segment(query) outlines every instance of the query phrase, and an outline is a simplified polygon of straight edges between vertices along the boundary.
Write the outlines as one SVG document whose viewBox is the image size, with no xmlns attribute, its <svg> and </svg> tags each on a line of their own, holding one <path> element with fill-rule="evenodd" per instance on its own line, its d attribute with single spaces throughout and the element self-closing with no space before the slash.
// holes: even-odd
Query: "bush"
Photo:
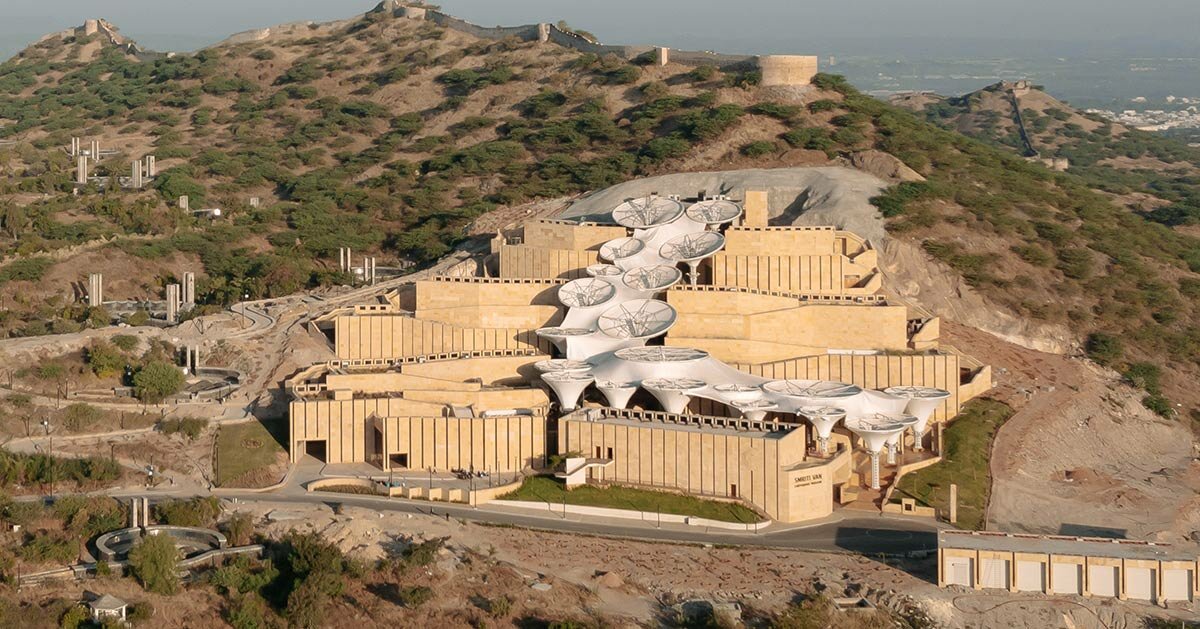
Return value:
<svg viewBox="0 0 1200 629">
<path fill-rule="evenodd" d="M 789 130 L 780 136 L 785 142 L 794 147 L 812 150 L 828 151 L 834 146 L 828 130 L 817 127 L 807 127 Z"/>
<path fill-rule="evenodd" d="M 102 419 L 104 415 L 103 410 L 85 403 L 73 403 L 65 408 L 63 414 L 63 423 L 70 432 L 84 432 Z"/>
<path fill-rule="evenodd" d="M 160 423 L 160 432 L 165 435 L 182 434 L 186 436 L 189 440 L 196 440 L 209 423 L 206 419 L 189 417 L 180 418 L 165 420 Z"/>
<path fill-rule="evenodd" d="M 234 514 L 224 526 L 223 530 L 230 544 L 234 546 L 242 546 L 250 543 L 254 530 L 253 520 L 248 513 L 240 512 Z"/>
<path fill-rule="evenodd" d="M 121 350 L 126 352 L 133 351 L 138 346 L 139 342 L 138 338 L 133 335 L 118 334 L 113 336 L 110 340 L 112 344 Z"/>
<path fill-rule="evenodd" d="M 134 390 L 136 397 L 144 402 L 153 403 L 158 403 L 180 391 L 185 383 L 183 372 L 175 366 L 164 361 L 151 361 L 135 373 L 133 377 Z"/>
<path fill-rule="evenodd" d="M 97 377 L 106 378 L 122 374 L 127 362 L 125 355 L 113 344 L 100 340 L 96 340 L 86 349 L 86 359 L 89 367 Z"/>
<path fill-rule="evenodd" d="M 90 625 L 90 614 L 87 608 L 82 605 L 76 604 L 67 609 L 62 615 L 59 620 L 59 627 L 62 629 L 76 629 Z"/>
<path fill-rule="evenodd" d="M 154 507 L 155 517 L 160 521 L 173 526 L 181 526 L 211 528 L 221 512 L 220 502 L 216 497 L 211 496 L 207 497 L 196 497 L 185 500 L 172 500 L 158 503 Z"/>
<path fill-rule="evenodd" d="M 179 554 L 172 537 L 165 535 L 148 535 L 140 540 L 129 553 L 128 561 L 131 574 L 147 591 L 165 595 L 175 594 L 179 588 L 178 566 Z"/>
<path fill-rule="evenodd" d="M 419 607 L 430 600 L 433 595 L 431 588 L 424 586 L 399 587 L 398 597 L 403 606 L 410 608 L 415 608 Z"/>
<path fill-rule="evenodd" d="M 1124 352 L 1123 345 L 1120 339 L 1112 335 L 1101 332 L 1095 332 L 1088 335 L 1085 345 L 1087 356 L 1099 364 L 1110 365 L 1120 360 Z"/>
<path fill-rule="evenodd" d="M 1153 363 L 1141 362 L 1130 363 L 1124 374 L 1126 378 L 1132 385 L 1152 393 L 1158 393 L 1160 390 L 1161 368 Z"/>
<path fill-rule="evenodd" d="M 1161 417 L 1168 418 L 1172 417 L 1175 412 L 1169 399 L 1159 394 L 1152 394 L 1143 398 L 1142 402 L 1145 407 Z"/>
<path fill-rule="evenodd" d="M 703 65 L 694 68 L 687 74 L 687 78 L 693 82 L 704 82 L 712 80 L 717 75 L 718 70 L 715 66 L 707 65 Z"/>
<path fill-rule="evenodd" d="M 741 154 L 748 157 L 759 157 L 775 153 L 777 150 L 775 143 L 767 141 L 756 141 L 743 145 L 740 149 Z"/>
<path fill-rule="evenodd" d="M 487 604 L 487 611 L 493 618 L 498 619 L 507 618 L 511 613 L 511 600 L 504 596 L 489 600 Z"/>
<path fill-rule="evenodd" d="M 76 541 L 63 535 L 39 532 L 26 540 L 19 550 L 20 556 L 25 560 L 32 563 L 49 563 L 66 564 L 74 562 L 78 555 L 78 546 Z"/>
<path fill-rule="evenodd" d="M 812 102 L 808 106 L 809 112 L 817 113 L 835 110 L 839 107 L 838 103 L 835 101 L 827 99 L 823 99 Z"/>
</svg>

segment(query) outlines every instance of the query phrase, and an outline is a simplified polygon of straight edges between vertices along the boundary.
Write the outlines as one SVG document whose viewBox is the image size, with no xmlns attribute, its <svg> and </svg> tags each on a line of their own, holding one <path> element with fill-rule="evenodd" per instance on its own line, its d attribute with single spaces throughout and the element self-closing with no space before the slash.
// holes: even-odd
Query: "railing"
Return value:
<svg viewBox="0 0 1200 629">
<path fill-rule="evenodd" d="M 667 424 L 690 425 L 701 427 L 732 429 L 738 431 L 779 432 L 788 433 L 800 425 L 772 419 L 754 420 L 743 418 L 687 414 L 677 414 L 659 411 L 632 409 L 622 409 L 610 407 L 593 407 L 576 410 L 566 417 L 582 421 L 602 421 L 606 419 L 618 419 L 643 422 L 655 422 Z"/>
<path fill-rule="evenodd" d="M 790 298 L 805 302 L 826 303 L 847 303 L 877 305 L 888 305 L 887 297 L 880 295 L 831 295 L 778 291 L 736 286 L 701 285 L 677 284 L 670 290 L 687 291 L 724 292 L 738 292 L 750 294 Z"/>
<path fill-rule="evenodd" d="M 438 282 L 460 283 L 483 284 L 536 284 L 557 285 L 566 283 L 568 280 L 560 278 L 504 278 L 482 277 L 460 277 L 439 275 L 433 276 L 432 280 Z"/>
</svg>

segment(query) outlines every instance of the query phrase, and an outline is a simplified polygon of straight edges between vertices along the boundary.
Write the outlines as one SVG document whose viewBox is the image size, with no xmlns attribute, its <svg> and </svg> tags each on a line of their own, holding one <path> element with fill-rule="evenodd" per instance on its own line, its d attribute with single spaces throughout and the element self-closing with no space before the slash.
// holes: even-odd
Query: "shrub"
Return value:
<svg viewBox="0 0 1200 629">
<path fill-rule="evenodd" d="M 132 335 L 119 334 L 113 336 L 110 340 L 112 344 L 121 350 L 126 352 L 134 350 L 138 345 L 139 341 L 137 337 Z"/>
<path fill-rule="evenodd" d="M 713 79 L 717 75 L 718 70 L 715 66 L 707 65 L 703 65 L 694 68 L 687 74 L 687 78 L 693 82 L 705 82 Z"/>
<path fill-rule="evenodd" d="M 612 84 L 623 85 L 635 83 L 641 77 L 641 70 L 637 67 L 633 65 L 624 65 L 605 73 L 606 82 Z"/>
<path fill-rule="evenodd" d="M 426 586 L 399 587 L 398 597 L 403 606 L 410 608 L 415 608 L 419 607 L 430 600 L 433 595 L 432 589 Z"/>
<path fill-rule="evenodd" d="M 26 540 L 19 550 L 20 556 L 25 560 L 32 563 L 52 563 L 65 564 L 73 562 L 77 558 L 78 548 L 76 541 L 63 535 L 39 532 Z"/>
<path fill-rule="evenodd" d="M 1112 335 L 1102 332 L 1094 332 L 1087 337 L 1085 348 L 1087 356 L 1099 364 L 1110 365 L 1120 360 L 1124 352 L 1123 345 L 1120 339 Z"/>
<path fill-rule="evenodd" d="M 189 440 L 196 440 L 207 426 L 208 422 L 205 418 L 182 417 L 179 418 L 164 420 L 160 423 L 160 432 L 165 435 L 182 434 L 186 436 Z"/>
<path fill-rule="evenodd" d="M 145 402 L 158 403 L 180 391 L 185 382 L 183 372 L 172 364 L 159 360 L 150 362 L 136 372 L 133 377 L 134 390 L 137 398 Z"/>
<path fill-rule="evenodd" d="M 494 599 L 490 599 L 487 604 L 487 611 L 493 618 L 498 619 L 507 618 L 511 613 L 511 600 L 503 595 Z"/>
<path fill-rule="evenodd" d="M 809 112 L 817 113 L 835 110 L 839 107 L 838 103 L 835 101 L 827 99 L 823 99 L 812 102 L 808 106 Z"/>
<path fill-rule="evenodd" d="M 249 513 L 239 512 L 234 514 L 224 526 L 224 531 L 230 544 L 234 546 L 240 546 L 249 544 L 251 540 L 254 530 L 253 521 Z"/>
<path fill-rule="evenodd" d="M 176 526 L 203 527 L 208 528 L 212 527 L 221 512 L 220 502 L 216 497 L 210 496 L 208 497 L 197 497 L 185 500 L 173 500 L 157 503 L 154 508 L 155 517 L 166 524 Z"/>
<path fill-rule="evenodd" d="M 1160 390 L 1161 368 L 1153 363 L 1141 362 L 1130 363 L 1124 374 L 1126 379 L 1134 386 L 1138 387 L 1152 393 L 1158 393 Z"/>
<path fill-rule="evenodd" d="M 76 604 L 67 609 L 62 615 L 59 620 L 59 625 L 60 629 L 76 629 L 90 625 L 90 614 L 87 608 L 82 605 Z"/>
<path fill-rule="evenodd" d="M 808 127 L 789 130 L 780 136 L 785 142 L 794 147 L 815 150 L 827 151 L 831 149 L 834 143 L 829 134 L 828 130 L 817 127 Z"/>
<path fill-rule="evenodd" d="M 102 419 L 104 415 L 103 410 L 85 403 L 73 403 L 65 408 L 63 414 L 63 423 L 68 430 L 72 432 L 84 432 Z"/>
<path fill-rule="evenodd" d="M 122 373 L 127 362 L 126 358 L 115 345 L 101 340 L 96 340 L 86 349 L 86 359 L 89 367 L 96 376 L 103 378 L 116 376 Z M 136 337 L 127 337 L 133 339 L 136 344 Z"/>
<path fill-rule="evenodd" d="M 130 551 L 128 559 L 130 572 L 146 591 L 167 595 L 175 594 L 179 588 L 178 566 L 179 554 L 172 537 L 165 535 L 149 535 L 142 538 Z"/>
<path fill-rule="evenodd" d="M 740 149 L 741 154 L 748 157 L 760 157 L 766 155 L 775 153 L 777 150 L 775 143 L 768 141 L 756 141 L 743 145 Z"/>
<path fill-rule="evenodd" d="M 1159 394 L 1151 394 L 1143 398 L 1142 402 L 1145 407 L 1161 417 L 1169 418 L 1175 414 L 1170 400 Z"/>
<path fill-rule="evenodd" d="M 786 121 L 797 117 L 803 112 L 803 108 L 797 105 L 788 105 L 775 102 L 763 102 L 755 105 L 750 108 L 750 113 L 769 116 L 777 119 Z"/>
</svg>

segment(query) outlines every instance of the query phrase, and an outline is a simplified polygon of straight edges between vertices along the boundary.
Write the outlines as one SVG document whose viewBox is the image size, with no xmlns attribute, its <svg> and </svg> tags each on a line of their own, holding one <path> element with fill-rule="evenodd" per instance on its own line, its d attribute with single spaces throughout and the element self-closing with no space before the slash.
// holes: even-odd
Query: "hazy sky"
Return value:
<svg viewBox="0 0 1200 629">
<path fill-rule="evenodd" d="M 597 34 L 606 43 L 658 43 L 674 47 L 751 53 L 774 52 L 893 56 L 1168 55 L 1199 55 L 1200 0 L 851 0 L 595 0 L 443 0 L 445 11 L 484 25 L 563 20 Z M 43 34 L 79 24 L 87 17 L 106 17 L 143 46 L 158 50 L 189 50 L 215 42 L 236 31 L 290 21 L 335 19 L 370 9 L 377 0 L 54 0 L 39 2 L 0 0 L 0 57 L 6 58 Z"/>
</svg>

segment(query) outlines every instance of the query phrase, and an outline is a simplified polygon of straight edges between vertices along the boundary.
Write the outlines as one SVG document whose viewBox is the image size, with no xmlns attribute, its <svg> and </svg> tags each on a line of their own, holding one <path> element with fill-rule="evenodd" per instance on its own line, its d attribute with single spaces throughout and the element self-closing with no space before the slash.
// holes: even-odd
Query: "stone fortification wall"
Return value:
<svg viewBox="0 0 1200 629">
<path fill-rule="evenodd" d="M 440 26 L 485 39 L 506 39 L 510 37 L 515 37 L 524 41 L 539 41 L 539 24 L 532 24 L 509 27 L 483 27 L 438 11 L 426 10 L 424 18 Z"/>
<path fill-rule="evenodd" d="M 443 27 L 487 39 L 504 39 L 515 37 L 523 41 L 549 41 L 571 49 L 603 56 L 611 54 L 629 60 L 653 53 L 661 47 L 649 45 L 608 45 L 592 41 L 582 36 L 547 23 L 502 27 L 484 27 L 433 9 L 416 6 L 402 6 L 392 0 L 381 3 L 379 10 L 388 11 L 398 17 L 429 20 Z M 817 56 L 763 56 L 724 54 L 705 51 L 669 50 L 670 62 L 688 66 L 712 65 L 727 70 L 744 70 L 761 69 L 764 75 L 764 85 L 806 85 L 817 70 Z M 765 80 L 769 74 L 771 83 Z"/>
</svg>

